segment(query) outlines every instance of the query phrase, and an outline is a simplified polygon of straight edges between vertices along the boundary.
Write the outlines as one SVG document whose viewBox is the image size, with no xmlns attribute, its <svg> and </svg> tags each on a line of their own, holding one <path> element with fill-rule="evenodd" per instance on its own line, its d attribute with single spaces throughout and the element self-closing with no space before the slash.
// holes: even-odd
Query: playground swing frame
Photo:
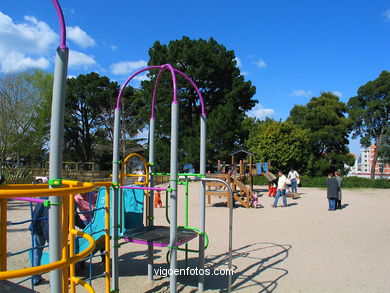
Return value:
<svg viewBox="0 0 390 293">
<path fill-rule="evenodd" d="M 178 174 L 177 163 L 178 165 L 179 102 L 177 98 L 176 83 L 176 74 L 182 75 L 193 87 L 197 93 L 200 100 L 201 107 L 200 124 L 200 174 L 205 177 L 206 169 L 206 117 L 204 101 L 199 89 L 191 79 L 184 73 L 174 68 L 169 64 L 165 64 L 158 66 L 149 66 L 138 71 L 129 77 L 122 86 L 118 95 L 114 118 L 114 132 L 112 184 L 114 188 L 113 193 L 113 205 L 112 222 L 114 227 L 118 227 L 118 203 L 119 189 L 123 188 L 144 189 L 149 191 L 147 200 L 149 221 L 148 222 L 148 227 L 153 227 L 154 223 L 153 211 L 154 187 L 154 183 L 153 176 L 151 176 L 148 188 L 136 187 L 125 187 L 119 185 L 120 179 L 120 132 L 121 110 L 121 100 L 123 92 L 130 81 L 137 75 L 145 71 L 155 69 L 159 69 L 153 92 L 149 133 L 149 174 L 154 174 L 153 170 L 155 155 L 155 106 L 159 81 L 164 71 L 169 71 L 172 77 L 173 97 L 171 104 L 171 136 L 170 159 L 170 217 L 171 221 L 170 226 L 170 239 L 169 244 L 170 252 L 170 269 L 174 272 L 177 268 L 177 202 Z M 199 245 L 198 268 L 203 270 L 205 257 L 205 182 L 207 178 L 204 180 L 196 180 L 200 182 L 199 201 L 200 210 L 199 217 Z M 118 266 L 118 231 L 114 228 L 112 248 L 113 268 L 113 291 L 119 290 Z M 153 281 L 153 245 L 148 242 L 148 279 Z M 171 274 L 169 286 L 171 293 L 176 292 L 177 280 L 177 275 Z M 199 291 L 204 291 L 204 276 L 200 274 L 198 284 Z"/>
</svg>

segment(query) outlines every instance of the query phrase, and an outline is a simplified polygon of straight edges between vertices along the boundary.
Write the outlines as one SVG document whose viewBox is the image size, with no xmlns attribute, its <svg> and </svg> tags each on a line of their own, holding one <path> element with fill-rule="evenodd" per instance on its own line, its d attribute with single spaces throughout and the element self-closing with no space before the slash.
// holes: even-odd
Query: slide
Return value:
<svg viewBox="0 0 390 293">
<path fill-rule="evenodd" d="M 119 200 L 119 217 L 118 221 L 121 226 L 120 233 L 121 238 L 127 229 L 136 228 L 143 225 L 144 190 L 126 189 L 122 189 L 122 193 Z M 99 250 L 104 245 L 105 225 L 105 195 L 106 191 L 105 187 L 101 187 L 98 192 L 94 215 L 91 222 L 81 231 L 92 236 L 96 243 L 96 247 L 93 253 Z M 78 236 L 75 240 L 76 253 L 84 250 L 89 246 L 89 242 L 85 239 Z M 44 252 L 41 259 L 41 264 L 44 265 L 49 263 L 49 253 Z M 112 188 L 110 192 L 111 207 L 112 209 L 112 203 L 113 195 Z M 29 254 L 30 258 L 30 262 L 32 265 L 32 249 Z"/>
<path fill-rule="evenodd" d="M 262 175 L 263 176 L 267 179 L 268 182 L 270 182 L 277 178 L 274 174 L 268 171 L 267 172 L 263 172 Z"/>
</svg>

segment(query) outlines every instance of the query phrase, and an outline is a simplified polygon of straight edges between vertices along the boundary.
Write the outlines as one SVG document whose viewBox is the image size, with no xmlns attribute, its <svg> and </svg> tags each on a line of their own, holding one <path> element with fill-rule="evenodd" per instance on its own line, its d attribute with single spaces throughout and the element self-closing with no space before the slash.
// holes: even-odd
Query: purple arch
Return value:
<svg viewBox="0 0 390 293">
<path fill-rule="evenodd" d="M 173 67 L 172 66 L 168 64 L 163 64 L 165 65 L 154 66 L 150 66 L 142 69 L 136 72 L 128 78 L 122 86 L 118 95 L 117 100 L 116 109 L 120 109 L 120 104 L 123 93 L 124 90 L 130 81 L 137 75 L 143 72 L 148 70 L 162 68 L 166 67 L 171 71 L 173 87 L 173 103 L 177 103 L 177 99 L 176 82 L 176 78 Z"/>
<path fill-rule="evenodd" d="M 164 68 L 161 68 L 157 76 L 154 87 L 153 92 L 152 100 L 151 113 L 151 119 L 154 119 L 155 117 L 155 103 L 157 95 L 158 85 L 163 72 L 164 72 Z"/>
<path fill-rule="evenodd" d="M 129 77 L 122 86 L 118 95 L 117 100 L 116 109 L 120 109 L 120 104 L 123 92 L 126 87 L 133 78 L 139 74 L 145 71 L 153 69 L 160 69 L 158 73 L 153 91 L 151 111 L 151 119 L 155 119 L 155 106 L 159 82 L 164 71 L 169 70 L 171 74 L 172 78 L 173 90 L 173 98 L 172 103 L 178 103 L 177 98 L 177 93 L 176 76 L 175 72 L 181 75 L 193 86 L 200 100 L 201 108 L 201 115 L 206 118 L 205 106 L 204 102 L 203 97 L 199 89 L 193 81 L 184 73 L 174 68 L 169 64 L 163 64 L 165 65 L 154 66 L 150 66 L 139 70 Z"/>
<path fill-rule="evenodd" d="M 190 78 L 184 73 L 174 68 L 174 72 L 178 73 L 184 77 L 193 87 L 197 93 L 198 97 L 199 97 L 201 105 L 201 115 L 206 118 L 206 115 L 204 101 L 203 97 L 199 89 L 192 79 Z M 154 88 L 153 93 L 152 101 L 151 114 L 152 119 L 154 119 L 155 115 L 155 106 L 157 94 L 158 86 L 162 73 L 166 70 L 163 68 L 161 68 L 156 79 Z"/>
<path fill-rule="evenodd" d="M 52 2 L 55 7 L 56 12 L 57 14 L 58 20 L 60 27 L 60 43 L 59 48 L 62 49 L 67 49 L 66 42 L 66 29 L 65 22 L 62 10 L 58 2 L 58 0 L 52 0 Z"/>
<path fill-rule="evenodd" d="M 206 117 L 205 106 L 203 97 L 199 89 L 192 79 L 189 77 L 184 73 L 176 69 L 174 69 L 175 71 L 176 72 L 182 75 L 193 87 L 196 91 L 200 100 L 201 108 L 201 115 L 204 117 Z"/>
</svg>

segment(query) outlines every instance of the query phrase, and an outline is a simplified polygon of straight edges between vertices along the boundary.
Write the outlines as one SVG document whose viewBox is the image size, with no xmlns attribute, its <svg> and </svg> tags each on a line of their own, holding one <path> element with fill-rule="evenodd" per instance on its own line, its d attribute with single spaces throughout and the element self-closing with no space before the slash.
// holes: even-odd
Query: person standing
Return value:
<svg viewBox="0 0 390 293">
<path fill-rule="evenodd" d="M 329 211 L 334 211 L 336 208 L 336 201 L 338 197 L 338 193 L 340 189 L 339 186 L 339 184 L 335 177 L 333 173 L 329 173 L 328 176 L 327 183 L 326 181 L 327 189 L 327 195 L 329 206 Z"/>
<path fill-rule="evenodd" d="M 33 211 L 32 218 L 32 222 L 29 227 L 29 229 L 31 232 L 33 240 L 33 245 L 32 266 L 40 266 L 45 243 L 49 241 L 49 228 L 48 217 L 49 209 L 42 203 L 37 203 Z M 38 285 L 44 280 L 41 276 L 41 274 L 36 274 L 38 275 L 33 275 L 32 279 L 34 286 Z"/>
<path fill-rule="evenodd" d="M 76 205 L 77 211 L 78 209 L 80 219 L 83 221 L 84 225 L 86 225 L 90 223 L 93 217 L 93 211 L 95 208 L 97 197 L 97 193 L 95 192 L 89 192 L 87 193 L 81 194 L 77 194 L 74 196 L 74 200 Z"/>
<path fill-rule="evenodd" d="M 288 179 L 290 180 L 291 184 L 292 193 L 297 193 L 297 187 L 298 181 L 300 177 L 298 172 L 292 168 L 288 174 Z"/>
<path fill-rule="evenodd" d="M 279 179 L 278 177 L 278 179 L 277 190 L 274 203 L 272 206 L 273 207 L 277 207 L 277 204 L 280 196 L 282 195 L 283 199 L 283 207 L 287 207 L 286 190 L 287 179 L 286 177 L 280 169 L 278 172 Z"/>
<path fill-rule="evenodd" d="M 335 177 L 338 182 L 339 186 L 338 199 L 337 197 L 336 203 L 336 207 L 334 208 L 338 209 L 341 209 L 342 191 L 341 189 L 342 185 L 342 182 L 343 180 L 341 176 L 341 173 L 337 171 L 338 172 L 335 172 L 336 177 Z"/>
</svg>

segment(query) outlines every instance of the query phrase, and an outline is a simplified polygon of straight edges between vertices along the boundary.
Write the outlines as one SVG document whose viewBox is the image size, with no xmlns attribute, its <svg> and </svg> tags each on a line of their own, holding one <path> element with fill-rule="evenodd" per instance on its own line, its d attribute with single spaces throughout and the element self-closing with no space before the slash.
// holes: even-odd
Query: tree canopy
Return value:
<svg viewBox="0 0 390 293">
<path fill-rule="evenodd" d="M 367 147 L 373 143 L 376 147 L 374 158 L 371 170 L 371 177 L 375 178 L 375 168 L 378 157 L 378 152 L 381 152 L 387 155 L 386 133 L 388 132 L 390 116 L 390 72 L 384 70 L 375 80 L 367 82 L 366 84 L 360 87 L 355 97 L 351 97 L 348 103 L 348 112 L 350 117 L 353 122 L 353 131 L 354 137 L 361 137 L 361 144 Z"/>
<path fill-rule="evenodd" d="M 276 170 L 280 169 L 286 171 L 290 168 L 294 168 L 300 172 L 304 171 L 305 165 L 306 167 L 305 160 L 308 156 L 307 149 L 309 131 L 291 122 L 280 122 L 270 119 L 268 119 L 263 122 L 252 124 L 252 128 L 250 132 L 249 138 L 246 143 L 247 148 L 255 154 L 255 161 L 260 162 L 266 162 L 271 161 L 272 170 Z"/>
<path fill-rule="evenodd" d="M 111 160 L 112 152 L 113 124 L 113 115 L 119 90 L 119 86 L 117 82 L 112 82 L 106 77 L 93 72 L 92 73 L 79 75 L 78 77 L 68 79 L 66 98 L 65 130 L 64 137 L 65 144 L 64 151 L 64 156 L 65 160 L 76 161 L 92 161 L 107 165 Z M 121 129 L 122 133 L 122 156 L 126 155 L 126 144 L 130 138 L 137 134 L 139 129 L 142 129 L 144 125 L 141 118 L 145 104 L 141 102 L 140 97 L 132 87 L 127 87 L 124 92 L 122 100 L 122 125 Z"/>
<path fill-rule="evenodd" d="M 300 105 L 294 106 L 290 113 L 288 120 L 301 127 L 309 131 L 308 137 L 309 139 L 307 165 L 307 173 L 313 176 L 325 175 L 329 172 L 337 170 L 344 170 L 345 164 L 349 165 L 353 165 L 354 159 L 350 154 L 347 146 L 349 142 L 348 137 L 351 130 L 351 120 L 346 115 L 347 108 L 346 104 L 339 100 L 339 97 L 329 92 L 324 92 L 318 97 L 313 97 L 306 106 Z"/>
<path fill-rule="evenodd" d="M 0 162 L 7 159 L 17 164 L 23 159 L 28 163 L 34 163 L 43 161 L 45 153 L 45 144 L 48 138 L 48 124 L 50 117 L 50 110 L 53 78 L 51 74 L 38 70 L 33 70 L 19 73 L 2 75 L 0 78 L 0 95 L 1 99 L 0 108 Z"/>
<path fill-rule="evenodd" d="M 212 37 L 208 40 L 193 40 L 184 36 L 181 40 L 170 41 L 168 45 L 163 45 L 157 40 L 149 51 L 149 65 L 171 64 L 191 77 L 200 89 L 205 101 L 208 120 L 207 149 L 208 161 L 214 163 L 219 159 L 225 159 L 230 151 L 243 144 L 245 137 L 241 124 L 245 117 L 245 112 L 255 106 L 256 101 L 252 99 L 255 93 L 255 88 L 250 81 L 245 81 L 237 65 L 234 52 L 217 42 Z M 179 160 L 181 164 L 192 163 L 197 169 L 199 164 L 199 116 L 201 112 L 200 105 L 195 91 L 184 78 L 178 76 L 178 97 L 180 104 L 179 108 L 180 114 Z M 162 79 L 159 88 L 156 109 L 156 132 L 157 136 L 156 145 L 156 160 L 162 169 L 167 169 L 169 165 L 170 119 L 170 104 L 172 97 L 172 92 L 170 76 L 166 73 Z M 142 82 L 143 93 L 146 100 L 150 102 L 157 71 L 149 73 L 150 80 Z"/>
</svg>

